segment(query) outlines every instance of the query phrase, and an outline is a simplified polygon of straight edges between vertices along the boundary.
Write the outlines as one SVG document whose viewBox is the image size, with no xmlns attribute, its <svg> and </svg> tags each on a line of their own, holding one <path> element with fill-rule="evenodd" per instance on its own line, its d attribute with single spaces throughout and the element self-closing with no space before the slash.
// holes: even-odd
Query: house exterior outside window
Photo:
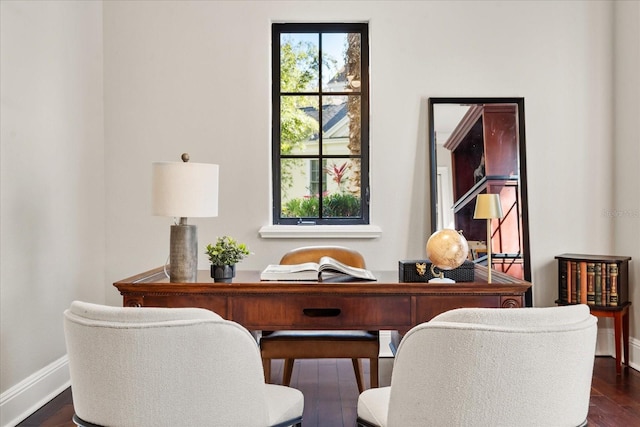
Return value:
<svg viewBox="0 0 640 427">
<path fill-rule="evenodd" d="M 369 224 L 369 120 L 368 25 L 364 23 L 296 23 L 292 24 L 273 24 L 272 31 L 272 89 L 273 119 L 272 127 L 273 195 L 273 224 Z"/>
</svg>

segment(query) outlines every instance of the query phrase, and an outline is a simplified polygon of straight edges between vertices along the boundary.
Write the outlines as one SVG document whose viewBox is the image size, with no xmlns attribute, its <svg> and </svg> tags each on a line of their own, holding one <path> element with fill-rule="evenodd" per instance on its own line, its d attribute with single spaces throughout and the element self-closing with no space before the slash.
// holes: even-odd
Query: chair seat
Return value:
<svg viewBox="0 0 640 427">
<path fill-rule="evenodd" d="M 365 390 L 359 397 L 357 406 L 358 422 L 359 426 L 387 426 L 388 410 L 388 405 L 391 387 L 382 387 L 373 389 Z"/>
<path fill-rule="evenodd" d="M 285 330 L 283 331 L 276 331 L 272 332 L 267 335 L 262 336 L 261 342 L 267 341 L 306 340 L 304 339 L 313 340 L 321 339 L 324 340 L 353 340 L 370 341 L 378 339 L 378 333 L 359 330 L 336 331 L 326 330 L 315 331 L 297 330 Z"/>
<path fill-rule="evenodd" d="M 266 390 L 265 396 L 266 396 L 269 415 L 270 426 L 276 427 L 296 425 L 300 425 L 302 419 L 301 415 L 304 407 L 304 396 L 299 390 L 272 384 L 265 384 Z"/>
<path fill-rule="evenodd" d="M 283 331 L 275 331 L 261 338 L 260 343 L 262 358 L 267 359 L 331 358 L 348 358 L 357 359 L 362 358 L 377 359 L 379 351 L 378 334 L 374 332 L 360 331 L 330 331 L 325 330 L 313 331 L 287 330 Z"/>
</svg>

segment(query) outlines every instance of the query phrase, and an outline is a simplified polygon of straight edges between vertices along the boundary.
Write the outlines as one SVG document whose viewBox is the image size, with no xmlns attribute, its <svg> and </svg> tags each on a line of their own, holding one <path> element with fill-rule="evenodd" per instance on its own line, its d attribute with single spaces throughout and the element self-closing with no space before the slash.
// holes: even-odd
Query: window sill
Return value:
<svg viewBox="0 0 640 427">
<path fill-rule="evenodd" d="M 265 239 L 292 238 L 341 238 L 364 239 L 374 239 L 381 236 L 382 232 L 380 227 L 373 225 L 272 225 L 260 227 L 259 233 L 260 237 Z"/>
</svg>

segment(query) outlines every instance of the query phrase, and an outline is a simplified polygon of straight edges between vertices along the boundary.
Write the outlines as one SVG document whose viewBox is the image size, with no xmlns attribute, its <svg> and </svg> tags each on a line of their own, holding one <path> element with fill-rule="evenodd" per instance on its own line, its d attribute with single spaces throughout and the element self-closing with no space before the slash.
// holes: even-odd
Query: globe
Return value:
<svg viewBox="0 0 640 427">
<path fill-rule="evenodd" d="M 432 263 L 436 267 L 442 270 L 449 270 L 457 268 L 464 263 L 468 256 L 469 248 L 468 243 L 464 236 L 456 230 L 450 229 L 442 229 L 432 234 L 427 241 L 426 248 L 427 257 Z"/>
</svg>

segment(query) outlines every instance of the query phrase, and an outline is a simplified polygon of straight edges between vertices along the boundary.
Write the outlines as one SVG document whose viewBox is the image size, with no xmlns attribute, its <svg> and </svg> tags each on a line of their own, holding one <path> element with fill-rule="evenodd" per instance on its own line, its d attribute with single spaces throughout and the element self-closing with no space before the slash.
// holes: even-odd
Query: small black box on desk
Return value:
<svg viewBox="0 0 640 427">
<path fill-rule="evenodd" d="M 399 282 L 427 282 L 434 277 L 431 271 L 431 261 L 427 260 L 399 260 Z M 474 282 L 474 277 L 475 265 L 472 261 L 466 260 L 460 267 L 450 270 L 440 270 L 444 273 L 444 277 L 454 280 L 456 282 Z M 440 271 L 438 268 L 436 271 Z"/>
</svg>

